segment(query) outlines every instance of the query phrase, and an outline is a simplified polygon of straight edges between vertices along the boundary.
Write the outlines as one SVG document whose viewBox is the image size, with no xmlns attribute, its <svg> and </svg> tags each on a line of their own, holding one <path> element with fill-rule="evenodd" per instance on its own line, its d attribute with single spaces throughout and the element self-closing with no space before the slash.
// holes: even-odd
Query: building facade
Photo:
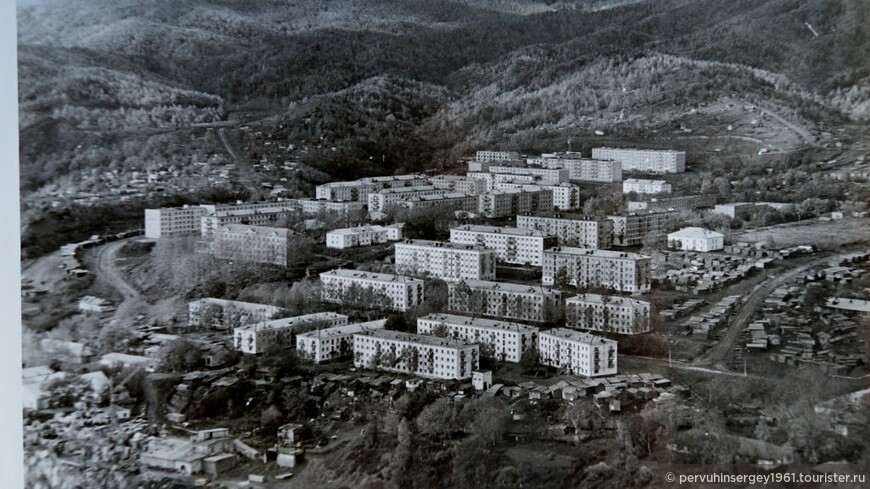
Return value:
<svg viewBox="0 0 870 489">
<path fill-rule="evenodd" d="M 325 302 L 359 306 L 376 309 L 404 311 L 420 304 L 424 298 L 424 281 L 404 276 L 344 269 L 338 269 L 319 274 L 322 285 L 321 300 Z"/>
<path fill-rule="evenodd" d="M 557 290 L 536 286 L 523 285 L 504 282 L 469 280 L 465 281 L 448 283 L 448 310 L 461 314 L 481 315 L 534 322 L 547 322 L 559 319 L 562 315 L 561 293 Z"/>
<path fill-rule="evenodd" d="M 444 336 L 470 343 L 480 345 L 480 353 L 482 357 L 491 358 L 498 361 L 518 363 L 524 352 L 537 346 L 537 340 L 538 328 L 519 323 L 447 314 L 432 314 L 417 319 L 417 334 Z"/>
<path fill-rule="evenodd" d="M 513 151 L 504 151 L 482 150 L 476 152 L 475 155 L 474 160 L 479 161 L 514 161 L 520 159 L 520 153 Z"/>
<path fill-rule="evenodd" d="M 620 247 L 641 245 L 646 240 L 663 241 L 671 228 L 672 222 L 680 215 L 675 211 L 665 211 L 661 212 L 639 213 L 631 213 L 627 215 L 613 215 L 607 217 L 613 224 L 613 245 Z"/>
<path fill-rule="evenodd" d="M 577 287 L 599 287 L 621 292 L 642 293 L 650 290 L 650 273 L 651 257 L 637 254 L 616 251 L 566 247 L 556 247 L 543 252 L 542 283 L 546 285 L 553 285 L 563 280 Z"/>
<path fill-rule="evenodd" d="M 439 189 L 450 192 L 457 192 L 472 195 L 478 195 L 486 191 L 486 182 L 466 176 L 454 175 L 441 175 L 430 178 L 431 185 Z"/>
<path fill-rule="evenodd" d="M 391 207 L 396 205 L 400 202 L 405 201 L 420 196 L 436 195 L 443 194 L 444 191 L 428 184 L 427 186 L 399 187 L 397 188 L 387 188 L 373 192 L 368 195 L 368 212 L 384 212 Z"/>
<path fill-rule="evenodd" d="M 188 324 L 192 327 L 202 327 L 227 330 L 253 323 L 261 322 L 273 319 L 277 315 L 283 313 L 284 309 L 276 306 L 214 298 L 202 298 L 188 303 Z"/>
<path fill-rule="evenodd" d="M 547 168 L 563 168 L 568 170 L 570 180 L 591 182 L 608 183 L 618 182 L 622 180 L 622 166 L 620 161 L 584 158 L 578 153 L 554 153 L 550 154 L 543 154 L 539 157 L 527 159 L 528 165 L 541 166 Z"/>
<path fill-rule="evenodd" d="M 356 334 L 353 339 L 354 355 L 354 366 L 358 368 L 379 369 L 433 379 L 456 380 L 470 379 L 473 371 L 479 367 L 479 345 L 467 344 L 459 340 L 385 330 L 376 330 Z"/>
<path fill-rule="evenodd" d="M 724 248 L 724 235 L 714 231 L 698 227 L 688 227 L 679 230 L 673 233 L 668 234 L 668 247 L 674 249 L 685 251 L 690 251 L 707 252 L 721 250 Z"/>
<path fill-rule="evenodd" d="M 591 217 L 561 217 L 561 213 L 550 216 L 544 215 L 517 215 L 516 228 L 536 230 L 546 235 L 557 236 L 560 245 L 586 248 L 601 249 L 611 248 L 613 241 L 613 223 L 610 219 Z"/>
<path fill-rule="evenodd" d="M 479 246 L 426 240 L 407 240 L 395 244 L 395 267 L 397 273 L 418 276 L 429 276 L 448 281 L 456 281 L 465 279 L 484 280 L 495 279 L 497 255 L 495 250 Z"/>
<path fill-rule="evenodd" d="M 288 229 L 237 224 L 233 224 L 220 227 L 217 231 L 212 248 L 215 257 L 225 259 L 276 265 L 286 267 L 288 262 L 290 237 L 293 233 Z"/>
<path fill-rule="evenodd" d="M 528 176 L 533 178 L 535 183 L 541 185 L 556 185 L 569 181 L 569 170 L 562 168 L 551 168 L 518 166 L 505 166 L 495 165 L 489 167 L 489 174 L 496 174 L 522 176 Z"/>
<path fill-rule="evenodd" d="M 312 215 L 327 213 L 343 217 L 361 214 L 366 207 L 364 202 L 357 201 L 335 202 L 326 200 L 308 199 L 298 199 L 298 207 L 303 214 Z"/>
<path fill-rule="evenodd" d="M 552 208 L 567 211 L 579 209 L 581 207 L 580 190 L 576 185 L 569 183 L 564 183 L 557 185 L 537 185 L 510 183 L 497 183 L 494 188 L 497 190 L 518 189 L 526 192 L 546 190 L 552 192 Z"/>
<path fill-rule="evenodd" d="M 510 217 L 523 213 L 546 212 L 552 211 L 553 207 L 552 190 L 544 188 L 537 188 L 528 190 L 516 189 L 495 190 L 478 196 L 478 210 L 481 215 L 491 218 Z"/>
<path fill-rule="evenodd" d="M 402 239 L 402 224 L 394 224 L 389 226 L 382 226 L 376 225 L 337 229 L 326 232 L 326 244 L 327 248 L 341 249 L 384 243 L 391 241 L 397 241 Z"/>
<path fill-rule="evenodd" d="M 672 185 L 663 180 L 635 179 L 627 179 L 623 181 L 623 193 L 628 193 L 633 192 L 641 194 L 649 194 L 672 193 Z"/>
<path fill-rule="evenodd" d="M 451 229 L 450 242 L 460 244 L 480 246 L 496 250 L 500 260 L 508 263 L 525 264 L 537 266 L 541 265 L 544 250 L 557 245 L 558 238 L 535 230 L 506 227 L 500 227 L 476 225 L 465 225 Z"/>
<path fill-rule="evenodd" d="M 233 332 L 233 340 L 235 349 L 245 354 L 259 354 L 273 347 L 282 348 L 289 348 L 295 346 L 295 335 L 314 329 L 340 326 L 348 324 L 348 316 L 333 312 L 318 313 L 261 322 L 235 328 Z"/>
<path fill-rule="evenodd" d="M 145 222 L 144 236 L 151 239 L 172 238 L 183 236 L 196 235 L 200 233 L 200 219 L 206 214 L 207 210 L 200 206 L 185 206 L 174 208 L 146 209 L 144 214 Z"/>
<path fill-rule="evenodd" d="M 317 186 L 315 190 L 316 199 L 335 201 L 358 201 L 367 202 L 367 195 L 375 189 L 375 185 L 370 182 L 356 180 L 358 181 L 332 182 Z"/>
<path fill-rule="evenodd" d="M 557 328 L 547 331 L 540 332 L 538 338 L 539 360 L 542 364 L 564 370 L 569 374 L 590 377 L 599 377 L 617 374 L 617 342 L 611 340 L 586 333 L 563 328 Z"/>
<path fill-rule="evenodd" d="M 678 211 L 693 211 L 697 209 L 712 207 L 715 202 L 715 195 L 687 195 L 689 196 L 663 197 L 652 198 L 642 201 L 629 201 L 626 203 L 628 212 L 649 212 Z"/>
<path fill-rule="evenodd" d="M 615 160 L 621 163 L 623 171 L 637 171 L 655 173 L 681 173 L 685 171 L 686 159 L 686 153 L 682 151 L 666 150 L 634 149 L 610 148 L 601 147 L 592 149 L 592 159 Z"/>
<path fill-rule="evenodd" d="M 320 363 L 351 356 L 354 354 L 353 341 L 356 334 L 368 331 L 383 329 L 386 323 L 386 319 L 344 325 L 309 331 L 296 335 L 296 350 L 298 354 L 316 363 Z"/>
<path fill-rule="evenodd" d="M 205 240 L 214 239 L 217 232 L 221 227 L 239 225 L 261 227 L 275 227 L 281 220 L 285 220 L 299 213 L 300 209 L 296 201 L 286 202 L 279 206 L 262 207 L 254 209 L 241 209 L 221 210 L 202 216 L 200 220 L 200 227 L 201 235 Z"/>
<path fill-rule="evenodd" d="M 411 174 L 388 176 L 368 177 L 360 179 L 359 181 L 374 184 L 374 191 L 390 188 L 415 187 L 430 185 L 428 177 L 424 174 Z"/>
<path fill-rule="evenodd" d="M 457 211 L 462 211 L 472 213 L 477 213 L 479 205 L 479 196 L 467 194 L 459 192 L 444 192 L 444 193 L 422 196 L 417 196 L 398 203 L 398 205 L 409 210 L 438 209 Z"/>
<path fill-rule="evenodd" d="M 585 293 L 566 299 L 565 308 L 566 326 L 573 329 L 621 334 L 636 334 L 645 333 L 651 331 L 650 310 L 650 303 L 629 297 L 611 296 Z"/>
</svg>

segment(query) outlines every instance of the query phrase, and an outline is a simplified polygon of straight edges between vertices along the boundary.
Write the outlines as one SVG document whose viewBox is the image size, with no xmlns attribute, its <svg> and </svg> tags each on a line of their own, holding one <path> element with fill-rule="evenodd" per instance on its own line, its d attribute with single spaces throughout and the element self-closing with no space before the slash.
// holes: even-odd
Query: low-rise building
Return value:
<svg viewBox="0 0 870 489">
<path fill-rule="evenodd" d="M 234 451 L 233 441 L 227 429 L 201 430 L 186 438 L 177 437 L 151 438 L 146 449 L 140 456 L 140 462 L 143 467 L 157 469 L 167 470 L 188 475 L 202 473 L 206 470 L 207 458 L 214 464 L 216 460 L 212 457 L 226 454 L 231 456 Z"/>
<path fill-rule="evenodd" d="M 563 328 L 556 328 L 551 330 L 539 332 L 538 339 L 539 360 L 542 364 L 563 370 L 570 374 L 594 377 L 613 375 L 617 374 L 617 342 L 587 333 Z"/>
<path fill-rule="evenodd" d="M 575 217 L 558 214 L 518 215 L 516 227 L 523 229 L 530 229 L 539 231 L 547 235 L 557 236 L 560 245 L 598 249 L 605 249 L 611 247 L 613 243 L 613 224 L 611 220 L 603 218 L 580 216 Z"/>
<path fill-rule="evenodd" d="M 732 218 L 738 218 L 745 219 L 766 208 L 776 210 L 780 212 L 791 212 L 796 208 L 794 204 L 788 203 L 762 202 L 740 202 L 736 203 L 716 204 L 711 212 L 717 214 L 722 214 Z"/>
<path fill-rule="evenodd" d="M 545 322 L 559 319 L 562 315 L 561 293 L 557 290 L 541 287 L 502 282 L 474 280 L 448 283 L 448 310 L 461 314 L 482 315 L 534 322 Z"/>
<path fill-rule="evenodd" d="M 698 227 L 687 227 L 675 232 L 668 234 L 668 246 L 671 248 L 686 251 L 691 251 L 706 252 L 720 250 L 724 249 L 724 235 L 714 231 Z"/>
<path fill-rule="evenodd" d="M 622 247 L 627 246 L 635 246 L 644 244 L 644 241 L 651 240 L 658 242 L 664 240 L 674 221 L 679 215 L 677 211 L 663 211 L 665 212 L 632 213 L 625 215 L 612 215 L 607 217 L 613 224 L 613 245 Z"/>
<path fill-rule="evenodd" d="M 479 345 L 470 344 L 457 340 L 385 330 L 376 330 L 356 334 L 353 340 L 354 352 L 354 366 L 358 368 L 380 369 L 434 379 L 457 380 L 471 379 L 472 371 L 479 367 Z"/>
<path fill-rule="evenodd" d="M 495 278 L 497 255 L 495 250 L 475 245 L 460 244 L 445 242 L 422 240 L 407 240 L 395 244 L 395 265 L 397 273 L 419 276 L 429 276 L 448 281 L 455 281 L 465 279 L 487 280 Z"/>
<path fill-rule="evenodd" d="M 239 224 L 221 226 L 215 233 L 212 251 L 217 258 L 257 263 L 270 264 L 286 267 L 291 253 L 289 249 L 290 238 L 293 234 L 290 229 Z"/>
<path fill-rule="evenodd" d="M 566 326 L 573 329 L 622 334 L 636 334 L 649 332 L 651 327 L 650 314 L 650 303 L 629 297 L 613 296 L 586 293 L 566 299 L 565 306 Z"/>
<path fill-rule="evenodd" d="M 327 272 L 321 273 L 320 277 L 322 285 L 321 294 L 321 300 L 325 302 L 359 306 L 378 309 L 404 311 L 420 304 L 424 298 L 424 280 L 398 275 L 369 272 L 346 269 L 337 269 Z"/>
<path fill-rule="evenodd" d="M 480 344 L 480 355 L 504 362 L 519 362 L 524 352 L 537 346 L 538 328 L 520 323 L 448 314 L 431 314 L 417 319 L 417 333 L 457 339 L 469 343 Z"/>
<path fill-rule="evenodd" d="M 297 334 L 320 328 L 327 328 L 345 325 L 349 322 L 347 316 L 333 312 L 324 312 L 260 322 L 235 328 L 233 332 L 234 346 L 238 351 L 248 354 L 259 354 L 273 347 L 282 348 L 290 348 L 296 344 L 295 338 Z"/>
<path fill-rule="evenodd" d="M 615 160 L 621 163 L 623 171 L 637 171 L 655 173 L 681 173 L 685 171 L 686 161 L 686 153 L 682 151 L 642 149 L 632 149 L 599 147 L 592 149 L 592 159 Z"/>
<path fill-rule="evenodd" d="M 654 197 L 641 201 L 628 201 L 626 204 L 628 212 L 655 212 L 674 211 L 683 212 L 712 207 L 715 203 L 715 195 L 710 194 L 708 195 L 696 195 L 661 197 Z"/>
<path fill-rule="evenodd" d="M 188 324 L 192 327 L 202 327 L 228 330 L 248 324 L 270 320 L 286 310 L 277 306 L 214 298 L 203 298 L 188 303 Z"/>
<path fill-rule="evenodd" d="M 350 356 L 354 353 L 353 345 L 354 335 L 367 331 L 383 329 L 386 323 L 386 319 L 344 325 L 314 330 L 296 335 L 296 349 L 298 354 L 310 359 L 315 363 L 319 363 Z"/>
<path fill-rule="evenodd" d="M 382 226 L 376 225 L 337 229 L 326 232 L 326 246 L 329 248 L 342 249 L 360 246 L 369 246 L 374 244 L 385 243 L 389 241 L 397 241 L 402 239 L 402 230 L 403 224 L 395 224 L 387 226 Z"/>
<path fill-rule="evenodd" d="M 110 312 L 115 310 L 115 306 L 109 301 L 103 298 L 92 296 L 84 296 L 79 300 L 78 305 L 79 310 L 85 312 L 93 312 L 97 313 Z"/>
<path fill-rule="evenodd" d="M 577 287 L 599 287 L 621 292 L 638 293 L 650 291 L 650 275 L 651 257 L 643 255 L 616 251 L 566 247 L 556 247 L 543 252 L 542 283 L 546 285 L 553 285 L 564 280 Z"/>
<path fill-rule="evenodd" d="M 500 260 L 510 263 L 525 264 L 537 266 L 541 265 L 544 250 L 554 246 L 558 243 L 558 238 L 536 230 L 507 227 L 501 227 L 477 225 L 466 225 L 451 229 L 450 241 L 454 243 L 480 246 L 496 250 Z"/>
<path fill-rule="evenodd" d="M 671 193 L 672 185 L 663 180 L 633 179 L 623 180 L 623 193 L 628 193 L 633 192 L 641 194 L 648 194 Z"/>
</svg>

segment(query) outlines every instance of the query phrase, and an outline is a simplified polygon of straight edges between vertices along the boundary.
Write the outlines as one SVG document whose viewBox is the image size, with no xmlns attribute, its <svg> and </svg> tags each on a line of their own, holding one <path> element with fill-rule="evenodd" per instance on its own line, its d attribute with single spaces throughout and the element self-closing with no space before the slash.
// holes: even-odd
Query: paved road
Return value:
<svg viewBox="0 0 870 489">
<path fill-rule="evenodd" d="M 96 270 L 93 271 L 104 279 L 121 293 L 125 300 L 136 299 L 140 298 L 141 294 L 126 281 L 116 265 L 116 254 L 119 249 L 132 238 L 116 241 L 106 244 L 99 249 L 96 261 Z"/>
</svg>

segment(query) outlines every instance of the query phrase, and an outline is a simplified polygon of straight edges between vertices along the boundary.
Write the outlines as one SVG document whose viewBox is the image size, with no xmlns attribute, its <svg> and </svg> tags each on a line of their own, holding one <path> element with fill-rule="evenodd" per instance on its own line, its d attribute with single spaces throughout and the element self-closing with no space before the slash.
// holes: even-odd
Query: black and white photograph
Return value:
<svg viewBox="0 0 870 489">
<path fill-rule="evenodd" d="M 1 451 L 3 487 L 35 489 L 535 489 L 751 488 L 829 489 L 870 487 L 870 181 L 870 0 L 19 0 L 9 2 L 3 83 L 4 219 L 2 292 L 8 314 L 3 425 L 12 452 Z"/>
</svg>

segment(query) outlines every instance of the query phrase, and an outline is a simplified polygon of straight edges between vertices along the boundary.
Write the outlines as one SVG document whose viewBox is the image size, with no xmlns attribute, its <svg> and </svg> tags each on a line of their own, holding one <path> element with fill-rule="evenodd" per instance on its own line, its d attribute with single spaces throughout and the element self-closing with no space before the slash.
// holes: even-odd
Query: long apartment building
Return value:
<svg viewBox="0 0 870 489">
<path fill-rule="evenodd" d="M 202 298 L 188 303 L 188 324 L 192 327 L 203 327 L 228 330 L 248 324 L 271 320 L 277 315 L 283 313 L 284 309 L 276 306 L 215 298 Z"/>
<path fill-rule="evenodd" d="M 219 210 L 214 213 L 202 216 L 200 220 L 200 234 L 205 240 L 214 239 L 219 228 L 236 225 L 242 225 L 266 227 L 273 227 L 281 221 L 295 215 L 299 212 L 298 204 L 294 200 L 293 204 L 288 202 L 278 206 L 263 207 L 251 209 L 241 209 Z"/>
<path fill-rule="evenodd" d="M 221 227 L 216 231 L 211 249 L 216 258 L 226 259 L 283 266 L 287 266 L 288 258 L 292 252 L 289 248 L 290 238 L 293 234 L 290 229 L 236 224 L 229 224 Z"/>
<path fill-rule="evenodd" d="M 664 211 L 662 212 L 638 213 L 630 213 L 626 215 L 612 215 L 607 217 L 613 224 L 613 245 L 621 247 L 626 246 L 635 246 L 643 244 L 645 240 L 649 239 L 662 242 L 666 237 L 674 221 L 680 214 L 676 211 Z"/>
<path fill-rule="evenodd" d="M 623 193 L 628 193 L 633 192 L 641 194 L 651 194 L 672 193 L 672 185 L 663 180 L 637 179 L 626 179 L 623 183 Z"/>
<path fill-rule="evenodd" d="M 529 176 L 533 177 L 536 183 L 542 185 L 555 185 L 569 181 L 569 172 L 567 169 L 519 166 L 497 166 L 489 166 L 489 174 L 496 174 L 522 176 Z"/>
<path fill-rule="evenodd" d="M 474 161 L 516 161 L 520 159 L 520 153 L 513 151 L 505 151 L 483 150 L 475 152 Z"/>
<path fill-rule="evenodd" d="M 491 192 L 495 190 L 497 185 L 502 183 L 525 184 L 530 185 L 538 183 L 534 175 L 526 175 L 508 174 L 481 172 L 467 172 L 467 178 L 481 183 L 484 187 L 484 192 Z"/>
<path fill-rule="evenodd" d="M 326 328 L 344 325 L 348 324 L 348 317 L 334 312 L 323 312 L 312 314 L 260 322 L 235 328 L 233 332 L 233 343 L 236 350 L 248 354 L 259 354 L 273 347 L 282 348 L 289 348 L 295 345 L 295 334 L 319 328 Z"/>
<path fill-rule="evenodd" d="M 356 334 L 353 339 L 354 357 L 354 366 L 358 368 L 379 369 L 433 379 L 454 380 L 463 380 L 471 378 L 472 372 L 479 367 L 479 345 L 465 343 L 458 340 L 386 330 L 381 329 Z"/>
<path fill-rule="evenodd" d="M 562 273 L 571 284 L 578 287 L 599 287 L 621 292 L 638 293 L 650 291 L 650 273 L 651 257 L 643 255 L 616 251 L 566 247 L 556 247 L 543 252 L 542 283 L 546 285 L 554 285 Z"/>
<path fill-rule="evenodd" d="M 458 192 L 471 195 L 478 195 L 486 191 L 486 182 L 466 176 L 456 175 L 441 175 L 430 178 L 431 185 L 439 189 L 450 192 Z"/>
<path fill-rule="evenodd" d="M 180 237 L 199 234 L 200 228 L 200 220 L 208 211 L 202 206 L 185 206 L 181 207 L 152 209 L 146 209 L 144 215 L 145 223 L 144 237 L 155 239 Z"/>
<path fill-rule="evenodd" d="M 423 186 L 388 188 L 373 192 L 368 195 L 368 212 L 383 212 L 402 201 L 408 200 L 418 196 L 437 195 L 443 194 L 444 191 L 428 184 L 427 186 Z"/>
<path fill-rule="evenodd" d="M 389 309 L 399 311 L 405 311 L 420 304 L 424 298 L 424 281 L 404 276 L 345 269 L 337 269 L 319 274 L 322 285 L 321 300 L 325 302 L 360 306 L 379 309 Z"/>
<path fill-rule="evenodd" d="M 296 335 L 296 350 L 298 354 L 311 360 L 315 363 L 320 363 L 351 356 L 354 351 L 354 335 L 368 331 L 383 329 L 386 323 L 386 319 L 343 325 L 313 330 Z"/>
<path fill-rule="evenodd" d="M 622 164 L 618 161 L 612 160 L 583 158 L 579 153 L 552 153 L 550 154 L 543 154 L 539 157 L 527 159 L 527 164 L 541 167 L 568 170 L 570 180 L 575 181 L 606 183 L 618 182 L 622 180 Z"/>
<path fill-rule="evenodd" d="M 585 248 L 602 249 L 611 248 L 613 240 L 613 223 L 609 219 L 583 216 L 574 217 L 564 216 L 560 214 L 552 215 L 517 215 L 516 228 L 535 230 L 547 235 L 557 236 L 559 245 Z"/>
<path fill-rule="evenodd" d="M 495 279 L 496 273 L 497 251 L 476 245 L 424 240 L 406 240 L 395 244 L 395 267 L 397 273 L 418 276 L 429 276 L 448 281 L 455 281 L 468 279 L 481 280 Z"/>
<path fill-rule="evenodd" d="M 691 211 L 702 208 L 714 207 L 715 201 L 715 196 L 711 195 L 691 195 L 687 196 L 667 197 L 657 197 L 642 201 L 628 201 L 626 205 L 629 212 L 658 212 L 671 210 L 680 211 Z"/>
<path fill-rule="evenodd" d="M 544 185 L 524 184 L 505 182 L 494 185 L 496 190 L 518 189 L 527 192 L 546 190 L 552 192 L 552 208 L 560 210 L 575 210 L 581 208 L 580 193 L 580 189 L 576 185 L 569 183 L 563 183 L 556 185 Z"/>
<path fill-rule="evenodd" d="M 367 177 L 360 179 L 360 181 L 372 183 L 375 191 L 390 188 L 413 187 L 426 186 L 430 185 L 429 178 L 424 174 L 417 173 L 411 174 L 388 176 Z"/>
<path fill-rule="evenodd" d="M 335 229 L 327 232 L 326 237 L 326 244 L 327 248 L 341 249 L 384 243 L 391 241 L 397 241 L 402 239 L 402 224 L 394 224 L 387 226 L 374 225 Z"/>
<path fill-rule="evenodd" d="M 409 210 L 440 209 L 475 213 L 479 212 L 479 196 L 458 192 L 446 192 L 438 194 L 418 196 L 399 202 L 398 205 Z"/>
<path fill-rule="evenodd" d="M 358 180 L 352 181 L 332 182 L 317 186 L 315 190 L 316 199 L 322 199 L 332 201 L 358 201 L 367 202 L 367 198 L 368 194 L 375 190 L 375 184 L 371 182 Z"/>
<path fill-rule="evenodd" d="M 496 190 L 478 196 L 479 205 L 478 210 L 481 215 L 491 218 L 510 217 L 523 213 L 548 212 L 553 210 L 553 199 L 551 190 L 544 188 L 534 189 L 514 189 Z"/>
<path fill-rule="evenodd" d="M 615 160 L 621 163 L 623 171 L 637 171 L 655 173 L 680 173 L 685 172 L 686 160 L 686 155 L 685 151 L 663 150 L 614 148 L 601 147 L 592 149 L 592 159 Z"/>
<path fill-rule="evenodd" d="M 459 244 L 476 245 L 496 250 L 499 259 L 507 263 L 524 264 L 540 266 L 542 262 L 544 250 L 557 245 L 559 238 L 536 230 L 507 227 L 501 227 L 478 225 L 465 225 L 451 229 L 450 242 Z"/>
<path fill-rule="evenodd" d="M 524 352 L 537 346 L 537 340 L 538 328 L 520 323 L 448 314 L 432 314 L 417 319 L 417 334 L 444 336 L 480 345 L 480 353 L 483 357 L 487 357 L 504 362 L 519 362 Z"/>
<path fill-rule="evenodd" d="M 358 215 L 363 212 L 366 206 L 363 202 L 356 201 L 340 202 L 334 202 L 326 200 L 310 199 L 298 199 L 298 206 L 303 214 L 313 215 L 323 213 L 328 213 L 344 217 L 356 214 Z"/>
<path fill-rule="evenodd" d="M 563 328 L 557 328 L 539 333 L 538 339 L 539 359 L 542 364 L 564 370 L 569 374 L 590 377 L 599 377 L 617 374 L 617 342 L 587 333 Z"/>
<path fill-rule="evenodd" d="M 566 326 L 575 329 L 621 334 L 636 334 L 645 333 L 651 331 L 650 310 L 650 303 L 629 297 L 613 296 L 586 293 L 566 299 L 565 308 Z"/>
<path fill-rule="evenodd" d="M 453 312 L 464 314 L 481 315 L 534 322 L 545 322 L 561 318 L 561 293 L 557 290 L 541 287 L 502 282 L 471 280 L 448 283 L 448 308 Z"/>
</svg>

